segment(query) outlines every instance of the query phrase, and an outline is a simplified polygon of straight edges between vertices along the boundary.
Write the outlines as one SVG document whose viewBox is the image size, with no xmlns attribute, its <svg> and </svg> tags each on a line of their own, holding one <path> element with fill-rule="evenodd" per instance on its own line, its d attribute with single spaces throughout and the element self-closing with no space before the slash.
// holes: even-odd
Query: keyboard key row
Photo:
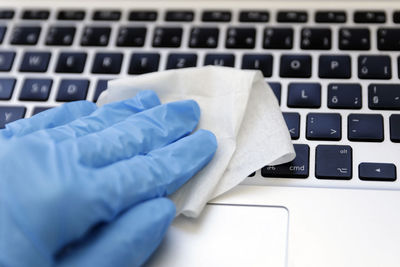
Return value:
<svg viewBox="0 0 400 267">
<path fill-rule="evenodd" d="M 392 78 L 391 60 L 390 56 L 363 55 L 358 56 L 358 78 L 363 79 L 388 79 Z M 344 55 L 319 55 L 319 77 L 324 78 L 347 79 L 351 78 L 351 60 L 350 56 Z M 301 54 L 295 55 L 283 54 L 280 59 L 280 68 L 279 73 L 280 77 L 291 78 L 311 78 L 312 60 L 311 55 L 305 55 Z M 96 53 L 95 60 L 92 69 L 92 73 L 116 74 L 120 73 L 123 57 L 122 53 Z M 59 73 L 82 73 L 86 60 L 86 53 L 64 52 L 59 55 L 55 71 Z M 51 52 L 34 52 L 28 51 L 24 53 L 22 62 L 19 69 L 22 72 L 46 72 L 51 58 Z M 268 54 L 243 54 L 241 69 L 249 69 L 260 70 L 265 77 L 272 77 L 273 56 Z M 171 53 L 168 58 L 167 69 L 177 68 L 192 67 L 197 66 L 197 55 L 193 53 Z M 211 53 L 205 55 L 204 65 L 218 65 L 231 67 L 235 67 L 235 55 L 228 53 L 221 54 Z M 11 70 L 15 56 L 15 52 L 11 51 L 0 51 L 0 71 L 6 72 Z M 142 71 L 128 72 L 134 74 L 139 74 L 154 71 L 158 69 L 159 60 L 159 53 L 142 53 L 140 57 L 147 62 L 147 57 L 150 57 L 152 67 L 148 70 L 145 63 L 141 64 L 146 68 Z M 393 109 L 398 107 L 399 99 L 395 96 L 392 104 L 378 105 L 370 105 L 379 109 Z M 400 71 L 400 56 L 398 60 Z M 396 90 L 390 91 L 396 95 Z M 371 100 L 370 103 L 378 104 Z M 157 55 L 156 57 L 150 55 Z"/>
<path fill-rule="evenodd" d="M 347 137 L 349 141 L 360 142 L 382 142 L 384 139 L 384 124 L 382 115 L 378 114 L 349 114 L 347 120 Z M 342 116 L 338 113 L 308 113 L 306 120 L 306 139 L 310 140 L 333 141 L 338 141 L 342 139 Z M 295 112 L 282 112 L 292 139 L 295 140 L 299 139 L 300 133 L 300 114 Z M 392 114 L 389 119 L 390 127 L 390 139 L 394 142 L 400 142 L 400 114 Z"/>
<path fill-rule="evenodd" d="M 306 27 L 301 30 L 301 36 L 300 47 L 304 50 L 330 50 L 332 47 L 332 32 L 330 28 L 316 28 Z M 370 39 L 370 30 L 367 28 L 341 28 L 339 31 L 339 50 L 368 50 L 371 48 Z M 266 27 L 263 32 L 262 48 L 267 49 L 293 49 L 294 30 L 292 28 L 272 27 Z M 229 49 L 251 49 L 255 47 L 256 33 L 256 29 L 252 27 L 228 27 L 225 40 L 225 47 Z M 189 47 L 194 48 L 214 48 L 218 46 L 219 28 L 215 27 L 193 27 L 190 32 Z M 182 27 L 156 27 L 152 41 L 153 47 L 180 47 L 183 33 Z M 128 27 L 124 26 L 119 28 L 116 45 L 124 47 L 142 47 L 145 43 L 147 31 L 146 27 Z M 81 46 L 108 46 L 111 33 L 111 27 L 89 26 L 85 26 L 80 42 Z M 71 26 L 50 26 L 46 35 L 45 44 L 51 46 L 68 46 L 72 45 L 75 37 L 76 28 Z M 16 45 L 37 45 L 41 32 L 41 27 L 37 26 L 17 26 L 12 30 L 10 43 Z M 386 51 L 400 51 L 400 28 L 379 28 L 377 31 L 377 45 L 379 50 Z M 0 44 L 7 30 L 5 26 L 0 26 Z"/>
<path fill-rule="evenodd" d="M 361 10 L 353 12 L 353 21 L 356 23 L 385 23 L 387 20 L 386 12 L 379 10 Z M 282 23 L 306 23 L 309 19 L 309 15 L 306 11 L 298 10 L 286 10 L 276 12 L 276 21 Z M 345 11 L 332 10 L 332 11 L 325 10 L 315 12 L 315 22 L 320 23 L 345 23 L 347 20 L 347 15 Z M 268 22 L 270 18 L 270 12 L 267 10 L 244 10 L 239 12 L 239 22 Z M 202 22 L 229 22 L 232 18 L 232 12 L 228 10 L 204 10 L 201 15 Z M 179 22 L 190 22 L 194 20 L 195 12 L 192 10 L 166 10 L 164 18 L 165 21 Z M 108 9 L 102 9 L 100 10 L 94 10 L 91 19 L 97 21 L 119 21 L 122 17 L 122 12 L 118 10 Z M 134 10 L 129 12 L 128 16 L 128 20 L 133 21 L 155 21 L 159 13 L 155 10 Z M 21 18 L 27 20 L 47 20 L 50 16 L 50 11 L 45 9 L 29 9 L 22 11 Z M 56 16 L 58 20 L 83 20 L 86 14 L 86 10 L 69 9 L 58 11 Z M 15 11 L 11 9 L 0 9 L 0 19 L 11 19 L 15 16 Z M 394 11 L 392 17 L 394 23 L 400 23 L 400 11 Z"/>
<path fill-rule="evenodd" d="M 319 145 L 316 147 L 315 158 L 315 175 L 317 179 L 342 180 L 349 180 L 353 177 L 352 163 L 353 161 L 352 156 L 353 152 L 351 147 L 346 145 Z M 310 149 L 308 145 L 302 144 L 294 144 L 294 148 L 296 152 L 296 158 L 291 162 L 284 164 L 273 166 L 266 166 L 260 170 L 263 177 L 278 178 L 309 178 L 309 165 Z M 361 162 L 358 167 L 359 179 L 366 181 L 395 181 L 397 177 L 395 164 L 389 163 Z M 248 176 L 253 177 L 254 175 Z"/>
</svg>

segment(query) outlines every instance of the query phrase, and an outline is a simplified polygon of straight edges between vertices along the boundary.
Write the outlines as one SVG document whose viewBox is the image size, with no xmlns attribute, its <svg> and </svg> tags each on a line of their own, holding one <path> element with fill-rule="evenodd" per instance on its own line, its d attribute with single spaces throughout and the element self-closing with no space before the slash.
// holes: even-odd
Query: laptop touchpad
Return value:
<svg viewBox="0 0 400 267">
<path fill-rule="evenodd" d="M 169 230 L 163 242 L 146 266 L 172 266 L 176 267 L 225 266 L 285 266 L 287 245 L 288 209 L 277 207 L 251 206 L 244 206 L 213 204 L 206 206 L 200 218 L 195 220 L 182 217 L 177 218 Z"/>
</svg>

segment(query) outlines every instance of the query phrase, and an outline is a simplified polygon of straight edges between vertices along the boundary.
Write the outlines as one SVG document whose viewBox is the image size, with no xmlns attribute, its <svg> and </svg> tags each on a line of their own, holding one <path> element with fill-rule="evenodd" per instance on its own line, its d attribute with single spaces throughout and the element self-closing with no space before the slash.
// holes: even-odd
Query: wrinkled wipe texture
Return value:
<svg viewBox="0 0 400 267">
<path fill-rule="evenodd" d="M 132 97 L 140 90 L 152 90 L 156 92 L 163 103 L 180 100 L 191 99 L 197 101 L 201 109 L 201 118 L 198 128 L 210 130 L 217 136 L 218 148 L 213 160 L 200 172 L 170 197 L 177 206 L 177 215 L 182 214 L 191 217 L 197 217 L 208 201 L 233 188 L 245 179 L 250 173 L 261 168 L 266 165 L 274 165 L 289 162 L 295 158 L 295 154 L 287 127 L 284 120 L 277 101 L 273 93 L 260 72 L 247 70 L 240 70 L 224 67 L 207 66 L 207 67 L 165 71 L 128 78 L 110 81 L 107 90 L 102 93 L 98 101 L 98 106 Z"/>
</svg>

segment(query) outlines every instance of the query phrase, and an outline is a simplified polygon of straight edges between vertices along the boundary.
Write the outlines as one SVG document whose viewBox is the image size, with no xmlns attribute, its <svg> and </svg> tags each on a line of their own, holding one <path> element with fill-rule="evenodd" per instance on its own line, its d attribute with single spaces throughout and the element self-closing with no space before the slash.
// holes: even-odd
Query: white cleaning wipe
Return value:
<svg viewBox="0 0 400 267">
<path fill-rule="evenodd" d="M 179 100 L 192 99 L 198 102 L 201 109 L 201 116 L 198 128 L 210 130 L 215 134 L 218 142 L 218 148 L 213 160 L 206 167 L 170 197 L 177 206 L 177 214 L 183 214 L 190 217 L 197 217 L 207 202 L 237 185 L 251 173 L 267 165 L 274 165 L 289 162 L 295 158 L 295 154 L 287 127 L 282 115 L 277 101 L 272 91 L 265 81 L 261 73 L 257 71 L 246 71 L 223 67 L 207 66 L 207 67 L 165 71 L 110 81 L 107 90 L 102 93 L 98 101 L 98 106 L 132 97 L 140 90 L 154 90 L 158 95 L 162 103 Z"/>
</svg>

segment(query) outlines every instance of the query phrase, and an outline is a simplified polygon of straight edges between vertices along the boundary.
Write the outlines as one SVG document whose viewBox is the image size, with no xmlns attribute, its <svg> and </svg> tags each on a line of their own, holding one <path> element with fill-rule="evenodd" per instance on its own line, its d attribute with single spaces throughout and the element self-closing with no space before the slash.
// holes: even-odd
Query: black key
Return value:
<svg viewBox="0 0 400 267">
<path fill-rule="evenodd" d="M 316 148 L 316 155 L 315 176 L 320 179 L 329 179 L 348 180 L 352 178 L 352 149 L 350 146 L 334 145 L 318 145 Z"/>
<path fill-rule="evenodd" d="M 277 20 L 278 22 L 293 23 L 302 23 L 307 22 L 308 18 L 307 12 L 301 11 L 279 11 L 277 15 Z"/>
<path fill-rule="evenodd" d="M 293 45 L 293 29 L 291 28 L 265 28 L 264 30 L 263 47 L 265 49 L 292 49 Z"/>
<path fill-rule="evenodd" d="M 0 72 L 6 71 L 10 71 L 12 67 L 14 60 L 15 56 L 15 52 L 4 51 L 0 51 Z"/>
<path fill-rule="evenodd" d="M 81 79 L 80 80 L 66 79 L 61 80 L 61 81 L 56 99 L 56 101 L 61 101 L 66 102 L 71 101 L 84 100 L 86 99 L 87 91 L 89 86 L 89 82 L 90 81 Z"/>
<path fill-rule="evenodd" d="M 400 51 L 400 29 L 398 28 L 379 28 L 377 32 L 377 42 L 378 48 L 379 50 L 388 51 Z"/>
<path fill-rule="evenodd" d="M 6 127 L 4 126 L 8 123 L 15 121 L 24 117 L 25 115 L 26 109 L 25 107 L 7 106 L 0 106 L 0 129 L 2 129 Z"/>
<path fill-rule="evenodd" d="M 394 164 L 384 163 L 360 163 L 359 166 L 359 176 L 360 180 L 369 181 L 395 181 L 396 179 L 396 167 Z"/>
<path fill-rule="evenodd" d="M 391 60 L 389 56 L 374 56 L 360 55 L 358 58 L 358 77 L 361 79 L 390 79 L 392 75 L 391 74 Z"/>
<path fill-rule="evenodd" d="M 296 158 L 292 161 L 288 163 L 274 166 L 266 166 L 261 169 L 261 175 L 264 177 L 269 177 L 292 178 L 307 178 L 309 175 L 309 146 L 302 144 L 294 144 L 294 148 L 296 153 Z"/>
<path fill-rule="evenodd" d="M 7 28 L 4 26 L 0 26 L 0 44 L 3 42 L 4 36 L 6 32 Z"/>
<path fill-rule="evenodd" d="M 269 13 L 268 11 L 250 10 L 244 10 L 246 11 L 241 11 L 239 15 L 239 21 L 242 22 L 268 22 L 269 20 Z"/>
<path fill-rule="evenodd" d="M 272 90 L 276 97 L 279 103 L 280 106 L 281 100 L 281 84 L 278 82 L 268 82 L 268 84 Z"/>
<path fill-rule="evenodd" d="M 123 54 L 121 53 L 97 53 L 95 56 L 94 62 L 92 68 L 92 73 L 101 74 L 119 74 L 120 72 L 123 58 Z"/>
<path fill-rule="evenodd" d="M 289 131 L 292 140 L 296 140 L 299 139 L 300 129 L 300 115 L 299 113 L 291 112 L 284 112 L 282 113 Z"/>
<path fill-rule="evenodd" d="M 13 18 L 15 13 L 14 10 L 8 9 L 1 9 L 0 12 L 0 19 L 2 19 L 6 20 L 11 19 Z"/>
<path fill-rule="evenodd" d="M 219 30 L 218 28 L 211 28 L 197 27 L 193 27 L 191 31 L 190 39 L 189 43 L 189 47 L 194 48 L 216 48 L 218 44 Z"/>
<path fill-rule="evenodd" d="M 327 50 L 331 49 L 331 30 L 328 28 L 303 28 L 301 32 L 301 48 L 304 49 L 323 50 Z"/>
<path fill-rule="evenodd" d="M 194 17 L 194 12 L 189 10 L 170 10 L 169 12 L 168 10 L 165 16 L 165 21 L 176 22 L 188 22 L 193 21 Z"/>
<path fill-rule="evenodd" d="M 182 31 L 182 28 L 174 27 L 156 27 L 153 39 L 153 47 L 169 47 L 174 48 L 180 47 L 181 43 L 183 29 Z"/>
<path fill-rule="evenodd" d="M 47 70 L 51 55 L 51 53 L 47 52 L 26 52 L 23 57 L 21 65 L 19 70 L 22 72 L 46 72 Z"/>
<path fill-rule="evenodd" d="M 345 23 L 347 18 L 346 15 L 347 14 L 343 11 L 317 11 L 315 15 L 315 21 L 318 23 Z"/>
<path fill-rule="evenodd" d="M 226 48 L 233 49 L 251 49 L 255 47 L 255 42 L 256 32 L 255 28 L 238 28 L 230 27 L 227 31 L 226 41 L 225 44 Z"/>
<path fill-rule="evenodd" d="M 370 109 L 381 110 L 400 110 L 400 84 L 370 84 L 368 87 L 368 105 Z"/>
<path fill-rule="evenodd" d="M 381 142 L 384 140 L 383 119 L 382 115 L 378 114 L 350 114 L 348 117 L 348 139 L 351 141 L 377 142 Z"/>
<path fill-rule="evenodd" d="M 16 79 L 12 78 L 0 78 L 0 100 L 7 100 L 11 99 L 11 98 L 14 88 L 16 81 Z"/>
<path fill-rule="evenodd" d="M 307 123 L 306 138 L 310 140 L 328 140 L 337 141 L 341 139 L 341 118 L 340 114 L 336 113 L 309 113 L 307 116 Z"/>
<path fill-rule="evenodd" d="M 360 84 L 354 84 L 348 83 L 350 84 L 328 84 L 328 107 L 334 109 L 361 109 L 362 105 L 362 101 L 361 92 L 362 92 Z"/>
<path fill-rule="evenodd" d="M 397 12 L 393 12 L 393 22 L 396 23 L 400 23 L 400 11 L 395 11 Z"/>
<path fill-rule="evenodd" d="M 205 58 L 204 65 L 214 65 L 219 66 L 234 67 L 235 57 L 233 54 L 207 54 Z"/>
<path fill-rule="evenodd" d="M 83 33 L 81 40 L 81 45 L 84 46 L 107 46 L 108 44 L 111 31 L 111 27 L 85 27 Z"/>
<path fill-rule="evenodd" d="M 381 11 L 357 11 L 355 12 L 354 13 L 354 22 L 357 23 L 385 23 L 386 21 L 386 16 L 385 12 Z"/>
<path fill-rule="evenodd" d="M 51 109 L 51 107 L 34 107 L 33 111 L 32 112 L 32 116 L 33 116 L 44 111 Z"/>
<path fill-rule="evenodd" d="M 319 58 L 319 77 L 322 78 L 334 78 L 338 79 L 339 78 L 346 79 L 351 78 L 351 60 L 350 56 L 340 55 L 321 55 Z"/>
<path fill-rule="evenodd" d="M 273 58 L 272 55 L 262 54 L 244 54 L 242 60 L 242 69 L 248 69 L 259 70 L 263 73 L 264 77 L 271 77 L 272 75 Z"/>
<path fill-rule="evenodd" d="M 36 26 L 31 27 L 27 26 L 18 26 L 13 29 L 10 42 L 15 45 L 36 45 L 38 41 L 40 35 L 41 29 L 40 27 L 34 27 Z"/>
<path fill-rule="evenodd" d="M 166 69 L 175 69 L 191 67 L 195 67 L 197 63 L 197 55 L 195 54 L 170 54 L 168 57 Z"/>
<path fill-rule="evenodd" d="M 311 56 L 307 55 L 282 55 L 281 57 L 280 68 L 280 76 L 283 77 L 304 78 L 308 78 L 311 77 Z"/>
<path fill-rule="evenodd" d="M 46 38 L 46 45 L 64 46 L 68 46 L 72 45 L 74 38 L 76 30 L 76 28 L 74 27 L 58 27 L 54 26 L 49 28 L 49 30 L 48 34 Z"/>
<path fill-rule="evenodd" d="M 321 85 L 318 83 L 290 83 L 288 87 L 288 93 L 287 106 L 293 108 L 319 108 L 321 105 Z"/>
<path fill-rule="evenodd" d="M 249 175 L 247 176 L 250 177 L 254 177 L 256 173 L 257 172 L 254 172 Z"/>
<path fill-rule="evenodd" d="M 93 17 L 92 19 L 96 21 L 116 21 L 120 20 L 121 16 L 121 12 L 117 10 L 98 10 L 94 12 Z"/>
<path fill-rule="evenodd" d="M 144 46 L 146 35 L 147 29 L 144 27 L 121 27 L 119 30 L 117 40 L 117 44 L 115 45 L 122 47 L 140 47 Z"/>
<path fill-rule="evenodd" d="M 47 10 L 27 10 L 22 13 L 22 19 L 29 20 L 46 20 L 49 18 L 50 12 Z"/>
<path fill-rule="evenodd" d="M 93 102 L 97 102 L 98 99 L 101 93 L 107 89 L 108 81 L 107 79 L 101 79 L 97 81 L 95 92 L 93 99 Z"/>
<path fill-rule="evenodd" d="M 142 10 L 140 11 L 131 11 L 129 14 L 129 20 L 132 21 L 155 21 L 157 18 L 157 11 L 147 10 Z"/>
<path fill-rule="evenodd" d="M 87 54 L 85 53 L 61 53 L 59 56 L 56 68 L 55 72 L 59 73 L 82 73 L 84 69 L 87 56 Z"/>
<path fill-rule="evenodd" d="M 229 22 L 231 19 L 231 12 L 229 11 L 220 10 L 217 10 L 213 11 L 204 11 L 202 15 L 202 21 L 205 22 Z"/>
<path fill-rule="evenodd" d="M 342 50 L 369 50 L 370 48 L 370 30 L 367 28 L 341 28 L 339 31 L 339 49 Z"/>
<path fill-rule="evenodd" d="M 390 117 L 390 138 L 392 142 L 400 142 L 400 114 L 392 114 Z"/>
<path fill-rule="evenodd" d="M 141 74 L 153 72 L 157 71 L 159 66 L 160 56 L 158 53 L 136 53 L 131 56 L 130 64 L 128 72 L 130 74 Z"/>
<path fill-rule="evenodd" d="M 64 20 L 79 21 L 84 19 L 85 15 L 85 11 L 81 10 L 62 10 L 58 12 L 57 19 L 60 20 Z"/>
<path fill-rule="evenodd" d="M 50 79 L 26 79 L 24 82 L 19 98 L 19 100 L 32 101 L 44 101 L 48 100 L 48 99 L 53 81 Z"/>
</svg>

